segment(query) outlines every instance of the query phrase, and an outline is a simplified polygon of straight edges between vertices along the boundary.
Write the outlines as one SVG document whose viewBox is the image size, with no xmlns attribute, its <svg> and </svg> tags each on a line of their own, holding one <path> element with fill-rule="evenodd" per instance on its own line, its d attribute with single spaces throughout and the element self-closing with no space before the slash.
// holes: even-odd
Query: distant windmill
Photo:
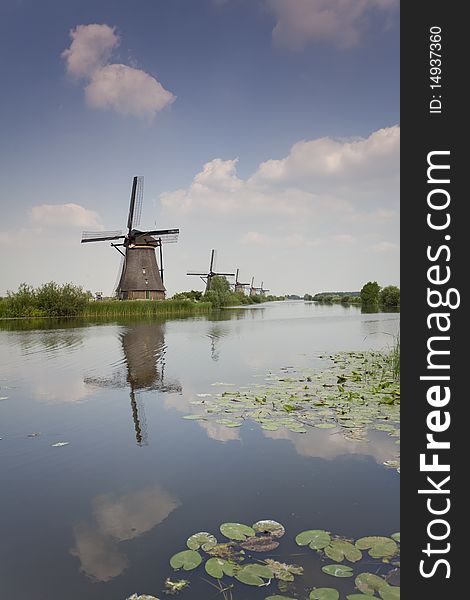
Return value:
<svg viewBox="0 0 470 600">
<path fill-rule="evenodd" d="M 235 278 L 234 287 L 234 291 L 236 292 L 240 292 L 244 293 L 246 288 L 250 286 L 250 283 L 243 283 L 239 281 L 238 277 L 239 273 L 239 269 L 237 267 Z"/>
<path fill-rule="evenodd" d="M 250 296 L 257 295 L 264 296 L 266 291 L 267 292 L 271 290 L 267 289 L 264 289 L 263 285 L 264 285 L 262 281 L 260 287 L 255 287 L 254 284 L 254 277 L 253 277 L 251 282 L 249 294 Z"/>
<path fill-rule="evenodd" d="M 122 243 L 111 243 L 123 256 L 122 264 L 116 290 L 117 296 L 121 299 L 148 299 L 159 300 L 165 298 L 165 288 L 163 282 L 163 260 L 162 247 L 164 243 L 176 242 L 179 234 L 179 229 L 167 229 L 142 231 L 137 228 L 140 223 L 143 199 L 143 177 L 133 177 L 133 183 L 127 225 L 127 234 L 123 236 L 122 231 L 92 232 L 83 232 L 81 243 L 104 241 L 123 240 Z M 156 256 L 156 248 L 159 248 L 160 267 L 158 267 Z M 124 247 L 124 253 L 119 247 Z"/>
<path fill-rule="evenodd" d="M 214 271 L 215 267 L 215 251 L 213 248 L 211 252 L 210 264 L 208 272 L 204 272 L 188 271 L 187 275 L 195 276 L 199 276 L 203 280 L 206 285 L 206 292 L 210 290 L 212 283 L 212 279 L 216 276 L 234 276 L 234 273 L 218 272 Z"/>
</svg>

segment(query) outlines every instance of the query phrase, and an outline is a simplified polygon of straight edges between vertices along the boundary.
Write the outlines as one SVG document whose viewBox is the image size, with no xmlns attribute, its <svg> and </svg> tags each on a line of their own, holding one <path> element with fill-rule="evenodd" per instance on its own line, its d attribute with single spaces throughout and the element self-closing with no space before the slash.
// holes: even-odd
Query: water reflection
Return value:
<svg viewBox="0 0 470 600">
<path fill-rule="evenodd" d="M 92 502 L 92 519 L 78 522 L 73 526 L 74 538 L 74 545 L 69 552 L 80 560 L 80 571 L 95 581 L 108 581 L 120 575 L 126 568 L 129 562 L 119 545 L 120 542 L 133 539 L 149 531 L 162 522 L 180 505 L 178 498 L 167 491 L 159 485 L 155 485 L 118 496 L 114 494 L 104 494 L 95 497 Z"/>
<path fill-rule="evenodd" d="M 126 327 L 120 335 L 120 341 L 123 352 L 123 359 L 111 378 L 85 377 L 84 382 L 93 386 L 110 387 L 129 387 L 129 391 L 132 417 L 134 424 L 137 445 L 147 445 L 147 424 L 143 402 L 138 392 L 145 390 L 157 390 L 161 392 L 181 393 L 182 389 L 181 385 L 178 381 L 165 378 L 165 355 L 166 351 L 165 338 L 165 325 L 158 322 L 140 322 Z"/>
<path fill-rule="evenodd" d="M 220 340 L 224 337 L 228 335 L 229 331 L 228 329 L 222 327 L 219 323 L 215 322 L 210 328 L 206 336 L 210 339 L 211 345 L 211 357 L 213 361 L 218 361 L 220 354 Z"/>
</svg>

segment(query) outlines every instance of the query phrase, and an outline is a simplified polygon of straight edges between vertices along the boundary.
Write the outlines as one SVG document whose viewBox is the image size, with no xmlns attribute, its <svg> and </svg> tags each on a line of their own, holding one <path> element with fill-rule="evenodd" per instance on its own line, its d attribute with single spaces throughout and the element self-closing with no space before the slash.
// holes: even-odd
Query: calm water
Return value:
<svg viewBox="0 0 470 600">
<path fill-rule="evenodd" d="M 198 531 L 218 532 L 219 523 L 230 521 L 248 523 L 268 518 L 280 521 L 288 530 L 281 547 L 284 552 L 300 553 L 292 538 L 303 529 L 324 529 L 353 538 L 368 535 L 387 535 L 399 530 L 399 474 L 381 465 L 397 447 L 389 436 L 375 431 L 369 443 L 353 443 L 327 430 L 312 429 L 306 434 L 264 431 L 250 421 L 235 429 L 203 421 L 185 420 L 181 417 L 194 411 L 197 394 L 224 391 L 213 383 L 248 385 L 262 381 L 268 371 L 288 366 L 314 366 L 318 352 L 390 347 L 399 325 L 399 314 L 362 314 L 357 307 L 319 306 L 312 303 L 288 302 L 224 312 L 220 319 L 194 318 L 161 322 L 146 320 L 98 323 L 48 323 L 48 329 L 21 330 L 8 323 L 0 331 L 0 482 L 0 577 L 2 597 L 37 600 L 123 600 L 133 592 L 152 594 L 161 598 L 164 579 L 172 573 L 167 559 L 185 546 L 186 537 Z M 307 553 L 295 561 L 306 566 L 306 585 L 343 587 L 344 582 L 321 574 L 318 557 Z M 202 581 L 198 573 L 189 574 L 191 588 L 180 597 L 195 599 L 213 598 L 217 591 Z M 270 593 L 238 584 L 234 600 L 262 599 Z M 67 446 L 51 447 L 62 440 Z"/>
</svg>

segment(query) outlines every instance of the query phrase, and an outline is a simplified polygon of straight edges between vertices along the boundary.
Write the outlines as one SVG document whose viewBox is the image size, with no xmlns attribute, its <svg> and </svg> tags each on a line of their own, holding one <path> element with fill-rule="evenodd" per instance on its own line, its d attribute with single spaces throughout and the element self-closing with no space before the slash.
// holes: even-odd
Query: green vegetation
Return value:
<svg viewBox="0 0 470 600">
<path fill-rule="evenodd" d="M 24 283 L 20 285 L 17 292 L 8 292 L 7 297 L 2 299 L 0 303 L 0 318 L 31 317 L 62 317 L 79 316 L 83 313 L 90 301 L 91 294 L 78 287 L 71 284 L 60 285 L 53 282 L 49 282 L 37 288 L 31 286 Z"/>
<path fill-rule="evenodd" d="M 193 290 L 189 292 L 179 292 L 172 297 L 172 300 L 178 299 L 189 299 L 198 301 L 209 302 L 213 308 L 218 309 L 223 307 L 232 306 L 255 304 L 271 301 L 285 300 L 285 296 L 259 295 L 260 294 L 249 296 L 242 292 L 235 292 L 231 290 L 230 284 L 224 276 L 213 276 L 211 284 L 211 289 L 205 293 Z"/>
<path fill-rule="evenodd" d="M 367 307 L 378 306 L 379 302 L 379 297 L 380 287 L 377 282 L 371 282 L 369 281 L 362 287 L 360 295 L 362 305 Z"/>
<path fill-rule="evenodd" d="M 337 303 L 348 304 L 353 303 L 361 305 L 365 312 L 376 312 L 379 310 L 399 309 L 400 305 L 400 289 L 396 286 L 389 285 L 381 289 L 378 283 L 369 281 L 362 288 L 360 292 L 324 292 L 318 293 L 313 296 L 310 294 L 305 294 L 303 298 L 306 301 L 314 301 L 328 304 Z"/>
<path fill-rule="evenodd" d="M 295 535 L 296 544 L 307 549 L 303 554 L 308 558 L 310 547 L 313 560 L 306 570 L 304 565 L 281 562 L 284 552 L 277 550 L 285 540 L 281 540 L 286 532 L 283 525 L 273 520 L 261 520 L 250 526 L 240 523 L 224 523 L 220 525 L 217 537 L 211 533 L 201 532 L 191 535 L 186 542 L 186 548 L 173 555 L 169 560 L 170 566 L 175 572 L 199 572 L 201 579 L 216 590 L 224 600 L 233 600 L 235 591 L 241 586 L 265 587 L 264 600 L 293 600 L 298 597 L 307 600 L 339 600 L 340 594 L 336 587 L 312 587 L 312 569 L 316 569 L 318 574 L 324 579 L 320 572 L 331 577 L 331 585 L 335 585 L 335 578 L 350 578 L 347 587 L 351 593 L 345 597 L 350 600 L 362 598 L 375 598 L 383 600 L 400 600 L 400 587 L 390 582 L 399 573 L 400 533 L 395 533 L 390 536 L 370 536 L 357 539 L 348 539 L 325 530 L 307 530 Z M 164 593 L 174 593 L 191 585 L 187 579 L 172 580 L 168 577 L 164 583 Z M 153 596 L 134 594 L 126 600 L 158 600 Z M 276 550 L 275 559 L 264 555 L 257 557 L 251 553 L 264 553 Z M 334 561 L 324 565 L 315 559 L 319 554 L 323 560 Z M 366 556 L 367 551 L 367 564 L 355 565 Z M 299 555 L 290 553 L 286 558 L 290 559 Z M 225 538 L 218 541 L 219 533 Z"/>
<path fill-rule="evenodd" d="M 345 304 L 352 303 L 361 303 L 361 298 L 359 292 L 323 292 L 315 294 L 314 296 L 307 294 L 304 296 L 304 300 L 311 300 L 316 301 L 322 303 L 341 303 Z"/>
<path fill-rule="evenodd" d="M 387 286 L 382 288 L 379 295 L 379 302 L 382 307 L 389 307 L 394 308 L 400 306 L 400 289 L 395 286 Z"/>
<path fill-rule="evenodd" d="M 188 298 L 159 301 L 121 300 L 109 300 L 93 301 L 91 293 L 84 291 L 81 287 L 70 284 L 61 285 L 51 282 L 35 288 L 26 284 L 21 284 L 16 292 L 8 292 L 7 297 L 0 300 L 0 318 L 86 317 L 153 316 L 162 316 L 178 314 L 191 314 L 211 311 L 212 305 L 209 301 L 200 301 Z"/>
</svg>

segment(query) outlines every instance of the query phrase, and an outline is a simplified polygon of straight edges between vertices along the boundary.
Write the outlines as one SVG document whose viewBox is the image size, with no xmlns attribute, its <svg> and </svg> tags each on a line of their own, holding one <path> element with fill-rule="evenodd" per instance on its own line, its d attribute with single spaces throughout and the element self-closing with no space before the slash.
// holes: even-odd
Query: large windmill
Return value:
<svg viewBox="0 0 470 600">
<path fill-rule="evenodd" d="M 239 273 L 239 269 L 237 268 L 235 276 L 234 288 L 234 292 L 240 292 L 244 293 L 245 292 L 245 288 L 249 288 L 250 287 L 250 283 L 244 283 L 239 281 L 238 277 Z"/>
<path fill-rule="evenodd" d="M 203 280 L 206 285 L 206 292 L 210 290 L 212 283 L 212 279 L 216 276 L 234 276 L 234 273 L 218 272 L 215 271 L 215 251 L 213 248 L 211 252 L 210 264 L 208 272 L 204 272 L 188 271 L 187 275 L 195 276 L 199 276 Z"/>
<path fill-rule="evenodd" d="M 123 256 L 121 268 L 115 294 L 121 299 L 146 299 L 159 300 L 165 298 L 165 289 L 163 281 L 163 260 L 162 247 L 164 243 L 176 242 L 179 234 L 179 229 L 167 229 L 143 231 L 139 229 L 143 199 L 143 177 L 134 177 L 133 181 L 127 225 L 127 234 L 123 235 L 122 231 L 92 232 L 83 232 L 81 243 L 104 241 L 111 241 L 111 245 L 119 251 Z M 157 263 L 156 252 L 157 247 L 159 251 L 160 268 Z M 112 243 L 117 240 L 123 240 L 119 243 Z"/>
</svg>

